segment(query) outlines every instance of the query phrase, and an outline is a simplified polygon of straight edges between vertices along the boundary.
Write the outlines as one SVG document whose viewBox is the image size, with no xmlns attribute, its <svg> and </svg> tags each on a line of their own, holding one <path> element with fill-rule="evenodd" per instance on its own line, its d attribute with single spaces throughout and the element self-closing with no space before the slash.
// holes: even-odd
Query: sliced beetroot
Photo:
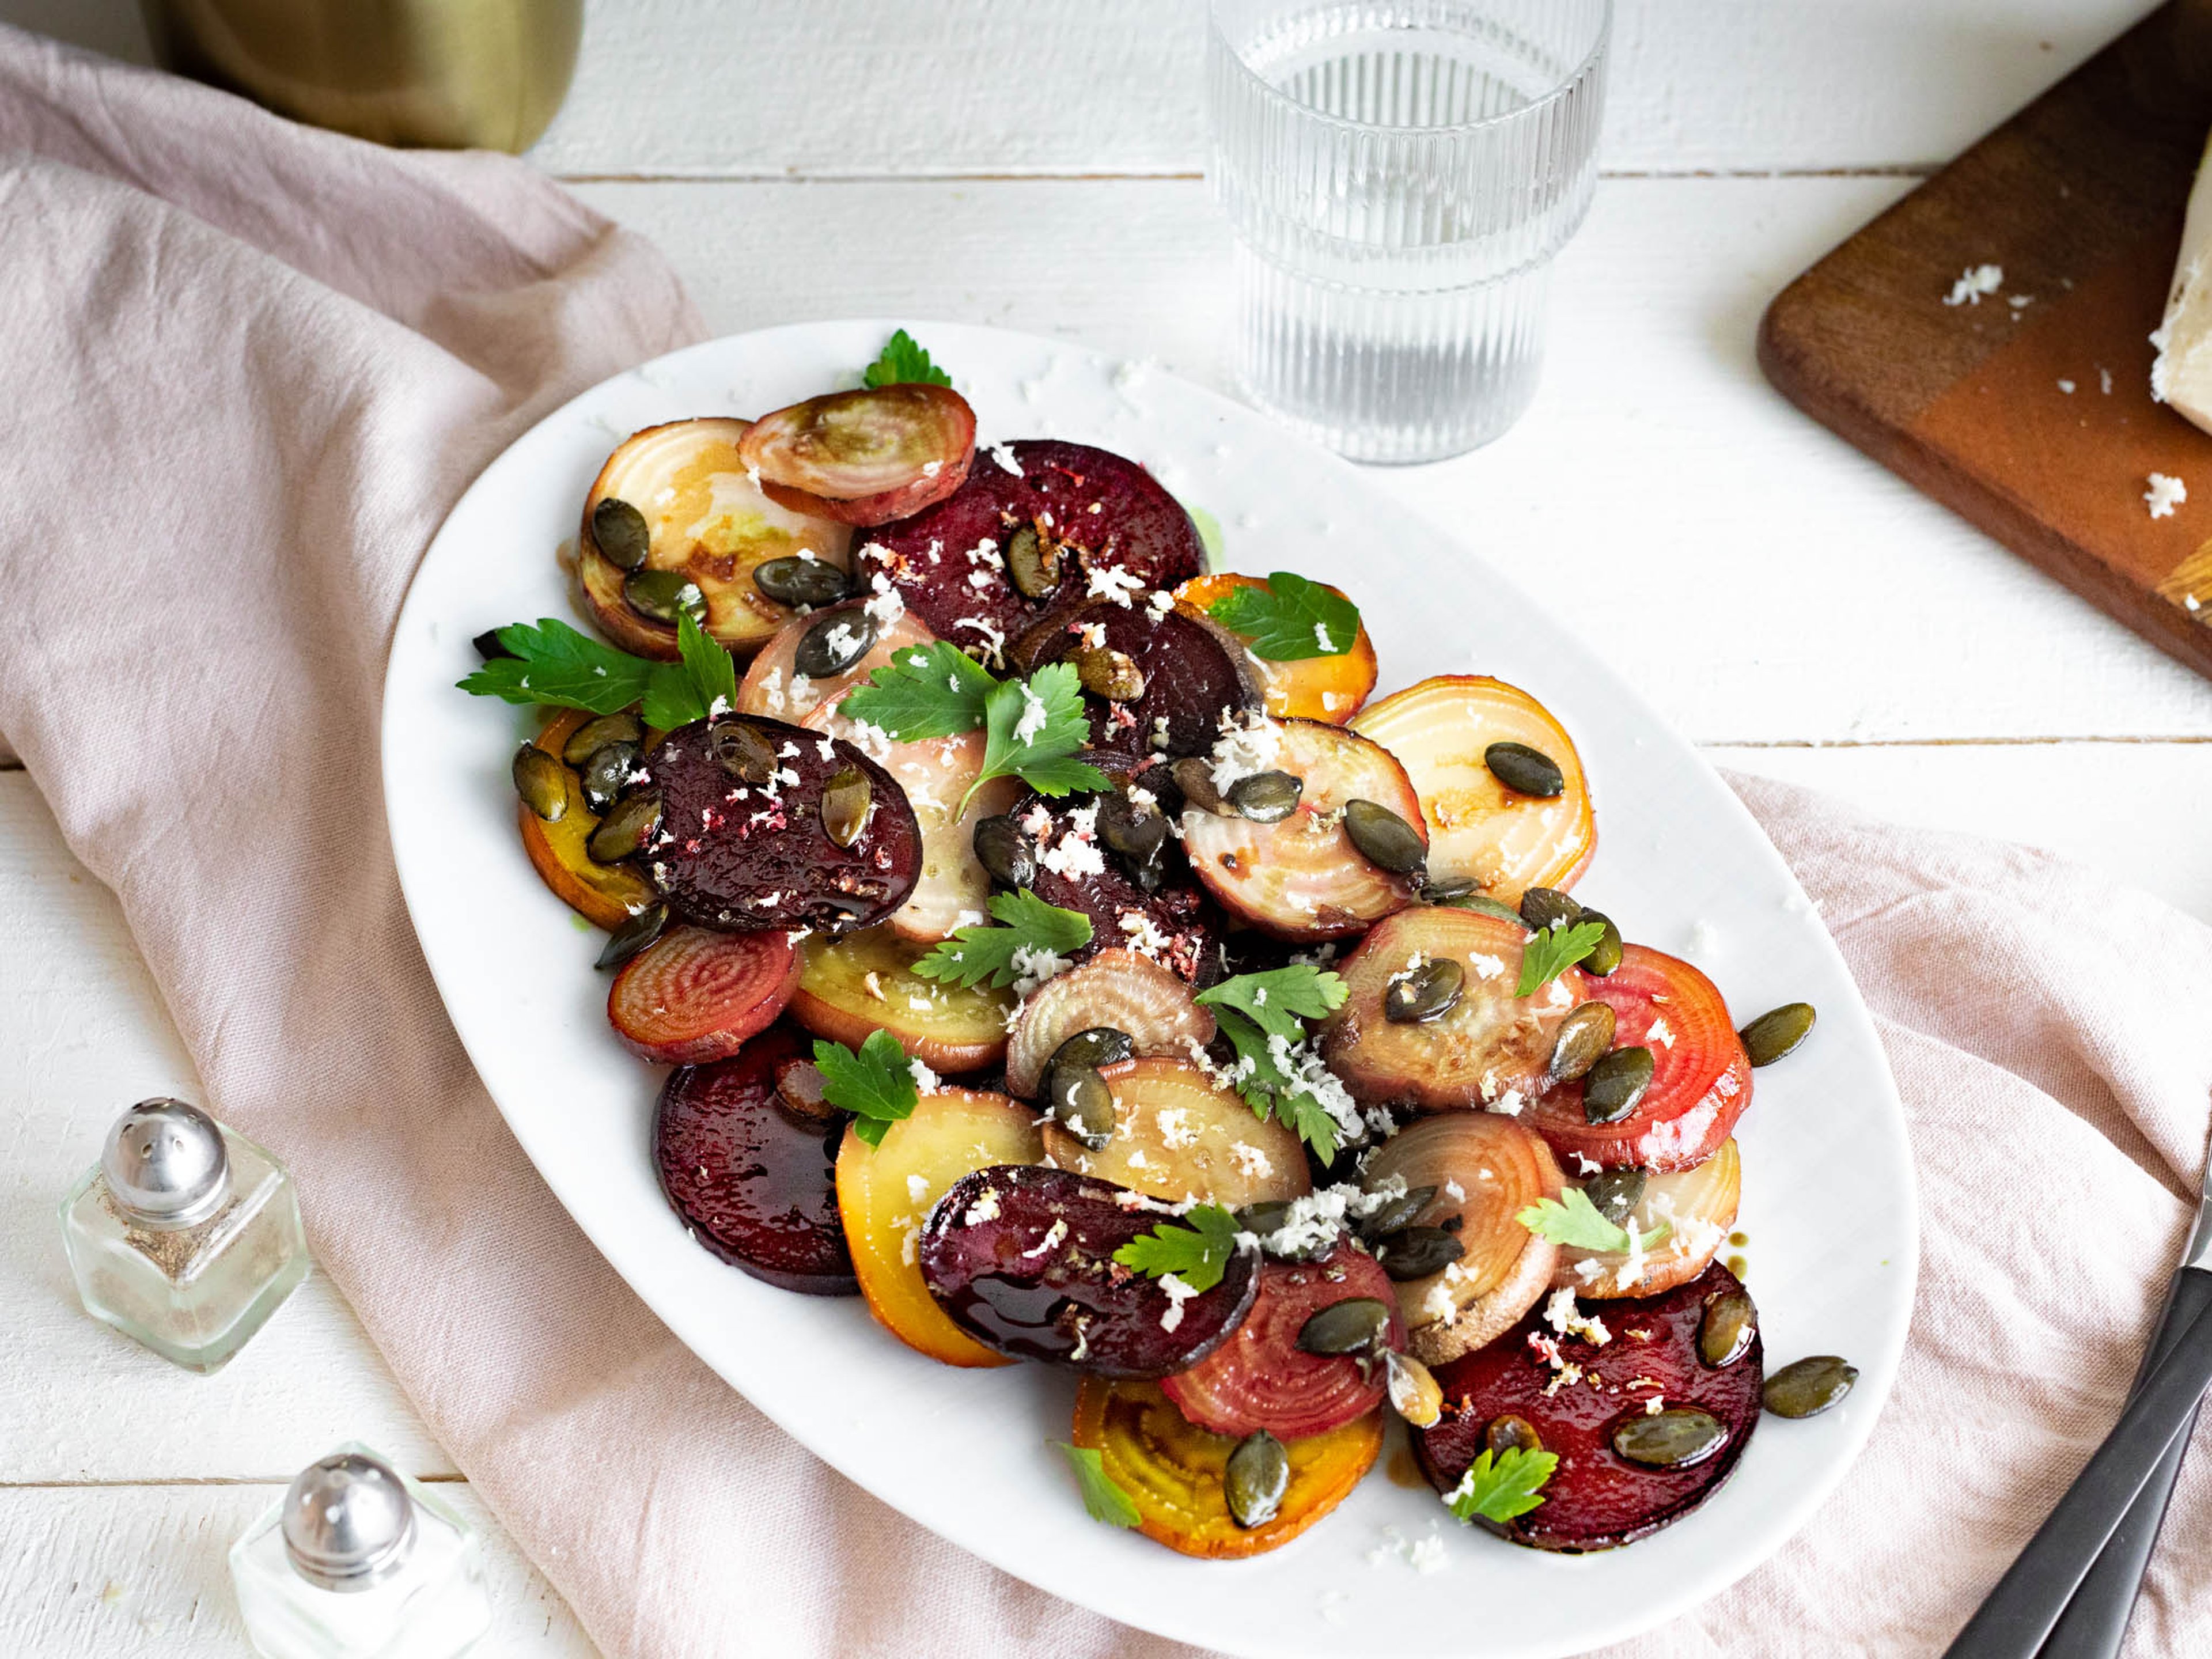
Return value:
<svg viewBox="0 0 2212 1659">
<path fill-rule="evenodd" d="M 1258 710 L 1261 693 L 1243 649 L 1214 625 L 1185 609 L 1162 611 L 1146 603 L 1127 607 L 1103 599 L 1085 601 L 1033 627 L 1013 648 L 1013 658 L 1025 673 L 1094 646 L 1125 653 L 1145 678 L 1141 696 L 1123 703 L 1093 696 L 1086 699 L 1092 731 L 1090 759 L 1116 775 L 1133 773 L 1152 763 L 1156 757 L 1202 754 L 1217 742 L 1222 712 Z"/>
<path fill-rule="evenodd" d="M 1449 1493 L 1486 1445 L 1488 1425 L 1499 1416 L 1516 1415 L 1534 1428 L 1543 1447 L 1559 1457 L 1539 1507 L 1496 1529 L 1516 1543 L 1578 1553 L 1623 1545 L 1665 1527 L 1696 1508 L 1727 1480 L 1759 1421 L 1764 1353 L 1756 1334 L 1740 1356 L 1723 1368 L 1709 1367 L 1698 1354 L 1698 1334 L 1708 1300 L 1743 1287 L 1728 1269 L 1715 1264 L 1691 1282 L 1655 1297 L 1582 1303 L 1580 1311 L 1601 1322 L 1611 1339 L 1601 1346 L 1553 1329 L 1540 1308 L 1500 1340 L 1440 1370 L 1443 1414 L 1437 1425 L 1415 1434 L 1416 1454 L 1438 1492 Z M 1695 1407 L 1718 1419 L 1727 1434 L 1718 1450 L 1686 1468 L 1654 1468 L 1627 1461 L 1612 1449 L 1615 1425 L 1646 1412 L 1654 1398 L 1668 1408 Z M 1576 1381 L 1550 1363 L 1546 1348 L 1582 1373 Z"/>
<path fill-rule="evenodd" d="M 1215 943 L 1222 923 L 1218 912 L 1189 875 L 1171 836 L 1164 844 L 1166 875 L 1150 892 L 1133 881 L 1120 856 L 1107 849 L 1097 830 L 1098 798 L 1076 795 L 1052 800 L 1032 793 L 1016 804 L 1011 814 L 1035 849 L 1036 872 L 1030 888 L 1036 896 L 1058 908 L 1081 912 L 1092 921 L 1092 939 L 1071 957 L 1079 963 L 1109 948 L 1133 949 L 1195 985 L 1209 985 L 1221 975 Z"/>
<path fill-rule="evenodd" d="M 917 1256 L 929 1291 L 956 1324 L 994 1351 L 1114 1378 L 1156 1378 L 1188 1369 L 1220 1346 L 1251 1308 L 1258 1278 L 1257 1251 L 1237 1250 L 1214 1287 L 1177 1301 L 1158 1280 L 1122 1267 L 1111 1259 L 1121 1245 L 1176 1217 L 1165 1206 L 1108 1182 L 1044 1166 L 993 1166 L 961 1178 L 937 1202 L 921 1232 Z"/>
<path fill-rule="evenodd" d="M 1318 1356 L 1300 1349 L 1297 1340 L 1306 1322 L 1322 1310 L 1341 1301 L 1373 1297 L 1391 1309 L 1390 1346 L 1402 1349 L 1407 1336 L 1390 1279 L 1370 1255 L 1345 1243 L 1325 1257 L 1311 1262 L 1264 1261 L 1252 1310 L 1225 1342 L 1190 1370 L 1163 1378 L 1160 1386 L 1190 1422 L 1216 1433 L 1239 1438 L 1264 1429 L 1285 1442 L 1319 1435 L 1360 1418 L 1380 1405 L 1386 1389 L 1384 1368 L 1372 1360 L 1364 1368 L 1352 1356 Z"/>
<path fill-rule="evenodd" d="M 1132 594 L 1139 605 L 1153 588 L 1171 588 L 1202 568 L 1203 543 L 1182 506 L 1137 464 L 1103 450 L 1056 441 L 1024 441 L 979 453 L 959 489 L 936 504 L 903 520 L 868 531 L 854 543 L 855 568 L 864 580 L 879 572 L 890 577 L 907 605 L 938 634 L 999 667 L 1010 644 L 1049 612 L 1088 598 L 1096 584 Z M 1026 528 L 1058 553 L 1059 582 L 1050 592 L 1026 597 L 1009 579 L 1006 558 L 1016 532 Z"/>
<path fill-rule="evenodd" d="M 964 478 L 974 453 L 975 425 L 973 410 L 956 391 L 932 385 L 902 384 L 821 395 L 773 412 L 752 423 L 738 446 L 739 457 L 759 477 L 763 491 L 781 506 L 856 526 L 878 526 L 919 511 L 950 495 Z"/>
<path fill-rule="evenodd" d="M 740 933 L 678 925 L 670 929 L 625 963 L 610 988 L 607 1012 L 617 1036 L 631 1052 L 647 1060 L 672 1064 L 697 1064 L 728 1057 L 780 1015 L 799 985 L 802 959 L 786 933 L 772 930 Z"/>
<path fill-rule="evenodd" d="M 675 914 L 700 926 L 738 931 L 774 928 L 841 933 L 879 922 L 906 901 L 921 873 L 921 841 L 918 822 L 901 787 L 888 772 L 849 743 L 765 717 L 727 714 L 675 730 L 647 757 L 645 786 L 662 799 L 660 823 L 641 860 Z M 846 768 L 857 768 L 871 784 L 872 803 L 859 835 L 845 848 L 831 841 L 820 811 L 825 785 Z M 729 727 L 749 727 L 773 746 L 777 771 L 767 784 L 748 783 L 717 755 L 730 752 Z"/>
<path fill-rule="evenodd" d="M 673 1072 L 663 1090 L 653 1121 L 653 1153 L 662 1191 L 700 1244 L 755 1277 L 785 1289 L 817 1295 L 850 1295 L 858 1290 L 835 1198 L 834 1160 L 843 1123 L 810 1121 L 781 1104 L 776 1086 L 779 1068 L 809 1054 L 805 1038 L 786 1027 L 774 1027 L 752 1038 L 734 1058 Z"/>
</svg>

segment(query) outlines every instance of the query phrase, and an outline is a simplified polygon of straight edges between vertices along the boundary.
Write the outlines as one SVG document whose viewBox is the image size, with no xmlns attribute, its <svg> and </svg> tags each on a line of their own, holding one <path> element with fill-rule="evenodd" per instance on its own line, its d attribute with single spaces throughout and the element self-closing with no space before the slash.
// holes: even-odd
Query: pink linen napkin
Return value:
<svg viewBox="0 0 2212 1659">
<path fill-rule="evenodd" d="M 82 861 L 114 890 L 219 1114 L 272 1146 L 298 1175 L 315 1250 L 442 1442 L 611 1656 L 1183 1654 L 1028 1589 L 906 1522 L 791 1443 L 668 1336 L 577 1232 L 516 1148 L 451 1035 L 405 919 L 384 832 L 375 740 L 382 665 L 401 594 L 428 538 L 476 471 L 550 407 L 608 373 L 696 337 L 698 320 L 654 252 L 506 157 L 391 152 L 286 124 L 216 92 L 72 54 L 0 29 L 0 291 L 8 296 L 0 394 L 13 485 L 0 545 L 0 719 Z M 2116 1417 L 2201 1172 L 2212 1075 L 2212 931 L 2042 854 L 1882 829 L 1796 790 L 1739 785 L 1823 909 L 1876 1010 L 1913 1121 L 1926 1220 L 1923 1291 L 1904 1377 L 1862 1464 L 1800 1537 L 1737 1589 L 1619 1656 L 1936 1651 Z M 2140 1654 L 2212 1650 L 2212 1591 L 2184 1569 L 2212 1547 L 2210 1452 L 2185 1475 L 2134 1637 Z"/>
</svg>

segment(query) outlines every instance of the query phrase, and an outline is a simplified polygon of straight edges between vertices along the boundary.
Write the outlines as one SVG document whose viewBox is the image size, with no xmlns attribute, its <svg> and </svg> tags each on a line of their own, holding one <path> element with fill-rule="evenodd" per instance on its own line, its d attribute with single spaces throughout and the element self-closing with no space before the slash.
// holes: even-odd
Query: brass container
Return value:
<svg viewBox="0 0 2212 1659">
<path fill-rule="evenodd" d="M 286 117 L 388 144 L 443 148 L 489 148 L 520 153 L 540 137 L 562 104 L 574 73 L 582 24 L 582 0 L 140 0 L 155 54 L 164 67 L 242 94 Z"/>
</svg>

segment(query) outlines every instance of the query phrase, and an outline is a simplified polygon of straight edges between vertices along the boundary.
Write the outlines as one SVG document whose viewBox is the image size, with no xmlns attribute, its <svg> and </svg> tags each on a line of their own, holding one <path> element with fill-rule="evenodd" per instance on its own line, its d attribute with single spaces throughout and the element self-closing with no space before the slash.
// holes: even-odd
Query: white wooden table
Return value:
<svg viewBox="0 0 2212 1659">
<path fill-rule="evenodd" d="M 1751 348 L 1759 309 L 1789 277 L 2134 19 L 2137 0 L 1620 0 L 1604 183 L 1588 226 L 1561 262 L 1550 360 L 1533 412 L 1492 448 L 1446 465 L 1376 475 L 1521 580 L 1622 666 L 1717 763 L 1820 786 L 1881 815 L 2032 842 L 2073 854 L 2212 919 L 2212 689 L 1797 415 L 1761 381 Z M 1223 385 L 1225 241 L 1201 185 L 1200 0 L 606 0 L 592 7 L 574 92 L 533 159 L 665 250 L 717 331 L 848 313 L 981 321 L 1058 335 Z M 185 1377 L 81 1316 L 71 1297 L 52 1208 L 123 1103 L 197 1083 L 110 897 L 74 863 L 27 777 L 0 777 L 0 1127 L 7 1150 L 0 1263 L 0 1652 L 22 1659 L 234 1655 L 244 1650 L 222 1559 L 228 1542 L 297 1468 L 343 1437 L 368 1439 L 481 1513 L 336 1294 L 314 1279 L 228 1370 L 210 1382 Z M 589 1655 L 567 1608 L 493 1527 L 497 1655 Z M 146 42 L 131 0 L 0 0 L 0 16 L 143 62 Z"/>
</svg>

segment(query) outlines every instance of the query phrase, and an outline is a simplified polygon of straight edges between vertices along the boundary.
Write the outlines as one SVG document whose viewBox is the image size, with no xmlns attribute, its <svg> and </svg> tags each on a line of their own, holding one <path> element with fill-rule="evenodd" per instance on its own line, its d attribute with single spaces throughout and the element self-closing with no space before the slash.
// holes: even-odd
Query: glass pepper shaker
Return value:
<svg viewBox="0 0 2212 1659">
<path fill-rule="evenodd" d="M 293 1183 L 267 1152 L 184 1101 L 155 1097 L 131 1107 L 110 1129 L 100 1162 L 70 1191 L 60 1207 L 65 1244 L 81 1298 L 88 1310 L 179 1365 L 204 1374 L 216 1371 L 249 1340 L 306 1275 L 309 1264 Z"/>
<path fill-rule="evenodd" d="M 463 1518 L 367 1448 L 351 1442 L 301 1472 L 280 1502 L 269 1509 L 232 1547 L 229 1558 L 240 1607 L 256 1651 L 268 1659 L 450 1659 L 470 1650 L 489 1627 L 490 1616 L 479 1540 Z"/>
</svg>

